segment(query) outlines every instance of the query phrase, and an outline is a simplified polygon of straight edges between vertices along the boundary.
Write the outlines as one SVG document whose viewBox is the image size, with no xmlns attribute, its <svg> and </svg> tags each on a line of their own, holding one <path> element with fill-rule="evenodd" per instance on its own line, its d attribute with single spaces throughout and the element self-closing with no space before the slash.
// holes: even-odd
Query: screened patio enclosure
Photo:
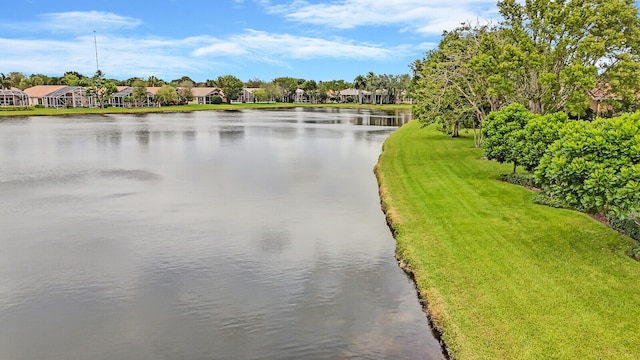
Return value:
<svg viewBox="0 0 640 360">
<path fill-rule="evenodd" d="M 28 106 L 28 95 L 24 92 L 15 88 L 10 89 L 0 89 L 0 106 Z"/>
<path fill-rule="evenodd" d="M 42 97 L 42 101 L 41 103 L 44 107 L 63 108 L 90 107 L 95 107 L 98 105 L 96 99 L 91 96 L 87 96 L 85 88 L 80 86 L 68 86 L 52 92 Z"/>
</svg>

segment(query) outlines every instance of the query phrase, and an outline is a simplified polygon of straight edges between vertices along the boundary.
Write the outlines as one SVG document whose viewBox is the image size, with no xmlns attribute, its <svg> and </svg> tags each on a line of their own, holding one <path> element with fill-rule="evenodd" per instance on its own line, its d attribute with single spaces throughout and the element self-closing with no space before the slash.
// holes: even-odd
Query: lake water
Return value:
<svg viewBox="0 0 640 360">
<path fill-rule="evenodd" d="M 411 282 L 400 269 L 393 256 L 395 244 L 380 208 L 373 168 L 385 138 L 399 125 L 407 121 L 410 115 L 341 109 L 254 110 L 168 114 L 14 118 L 0 120 L 0 359 L 16 359 L 442 359 L 440 347 L 432 336 Z"/>
</svg>

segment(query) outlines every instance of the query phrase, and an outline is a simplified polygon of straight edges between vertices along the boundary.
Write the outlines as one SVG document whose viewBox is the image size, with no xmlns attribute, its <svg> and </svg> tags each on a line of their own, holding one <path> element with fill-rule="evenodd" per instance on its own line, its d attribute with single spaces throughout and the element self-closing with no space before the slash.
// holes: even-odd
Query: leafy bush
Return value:
<svg viewBox="0 0 640 360">
<path fill-rule="evenodd" d="M 540 191 L 534 196 L 533 201 L 536 204 L 543 205 L 556 208 L 566 209 L 570 208 L 565 202 L 555 197 L 544 191 Z"/>
<path fill-rule="evenodd" d="M 629 215 L 625 216 L 620 216 L 614 213 L 615 212 L 611 212 L 607 215 L 607 219 L 611 227 L 632 238 L 636 240 L 640 241 L 640 215 L 634 214 Z M 640 255 L 640 252 L 637 253 Z"/>
<path fill-rule="evenodd" d="M 524 135 L 524 128 L 528 121 L 534 117 L 522 104 L 514 103 L 505 107 L 498 111 L 490 113 L 484 120 L 483 130 L 484 138 L 482 145 L 488 159 L 496 160 L 501 163 L 513 162 L 514 166 L 514 174 L 520 153 L 518 146 Z"/>
<path fill-rule="evenodd" d="M 29 111 L 34 110 L 34 107 L 32 106 L 0 106 L 0 111 Z"/>
<path fill-rule="evenodd" d="M 571 207 L 590 212 L 606 214 L 612 211 L 618 214 L 623 214 L 637 208 L 640 203 L 640 112 L 609 119 L 598 119 L 594 122 L 572 121 L 560 129 L 559 139 L 552 144 L 541 160 L 538 168 L 535 173 L 537 180 L 550 195 Z"/>
<path fill-rule="evenodd" d="M 628 251 L 628 255 L 634 259 L 638 261 L 640 261 L 640 244 L 638 244 L 634 246 Z"/>
<path fill-rule="evenodd" d="M 508 174 L 503 174 L 499 175 L 498 180 L 502 181 L 521 186 L 530 187 L 538 187 L 535 181 L 535 178 L 533 174 L 515 173 Z"/>
<path fill-rule="evenodd" d="M 214 104 L 222 104 L 222 99 L 221 97 L 217 95 L 213 95 L 211 98 L 211 103 Z"/>
<path fill-rule="evenodd" d="M 36 104 L 34 107 L 38 109 L 46 108 L 43 106 L 45 105 L 40 104 Z"/>
<path fill-rule="evenodd" d="M 568 120 L 567 114 L 560 112 L 556 113 L 532 117 L 527 123 L 524 128 L 524 134 L 518 146 L 519 152 L 519 159 L 518 163 L 524 167 L 527 171 L 532 172 L 538 167 L 540 161 L 550 145 L 559 139 L 560 131 L 564 126 Z"/>
</svg>

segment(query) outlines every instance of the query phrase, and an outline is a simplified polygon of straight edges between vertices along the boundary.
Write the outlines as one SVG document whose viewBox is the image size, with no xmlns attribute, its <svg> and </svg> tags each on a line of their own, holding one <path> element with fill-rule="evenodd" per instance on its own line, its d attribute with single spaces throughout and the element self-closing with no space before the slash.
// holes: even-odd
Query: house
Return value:
<svg viewBox="0 0 640 360">
<path fill-rule="evenodd" d="M 246 103 L 256 102 L 255 95 L 254 97 L 254 92 L 260 88 L 243 88 L 241 93 L 238 99 L 239 102 Z"/>
<path fill-rule="evenodd" d="M 28 106 L 28 95 L 20 89 L 13 87 L 9 89 L 0 89 L 0 106 Z"/>
<path fill-rule="evenodd" d="M 405 104 L 413 104 L 413 98 L 409 97 L 411 96 L 408 91 L 409 90 L 404 90 L 400 93 L 399 102 Z"/>
<path fill-rule="evenodd" d="M 114 107 L 124 107 L 130 105 L 128 99 L 133 93 L 133 88 L 128 86 L 117 86 L 118 92 L 112 95 L 109 101 L 110 105 Z"/>
<path fill-rule="evenodd" d="M 188 103 L 193 104 L 213 104 L 213 98 L 217 96 L 217 97 L 224 98 L 224 94 L 221 88 L 214 87 L 193 87 L 192 90 L 193 100 Z"/>
<path fill-rule="evenodd" d="M 303 89 L 297 88 L 294 94 L 294 103 L 305 103 L 309 102 L 309 100 L 306 96 L 305 98 L 305 92 Z"/>
<path fill-rule="evenodd" d="M 152 93 L 147 87 L 147 95 L 146 100 L 141 101 L 137 101 L 132 99 L 134 88 L 127 86 L 118 86 L 118 92 L 112 95 L 110 101 L 111 106 L 118 107 L 125 107 L 136 106 L 148 107 L 157 105 L 153 101 L 153 99 L 155 92 Z"/>
<path fill-rule="evenodd" d="M 28 96 L 29 106 L 41 105 L 48 108 L 65 108 L 88 107 L 93 107 L 97 106 L 97 100 L 91 96 L 87 96 L 85 88 L 80 86 L 52 85 L 39 85 L 23 90 Z"/>
<path fill-rule="evenodd" d="M 613 110 L 613 107 L 606 100 L 613 100 L 617 99 L 615 96 L 609 93 L 609 86 L 599 88 L 593 89 L 588 92 L 589 102 L 589 108 L 593 111 L 596 116 L 601 116 Z"/>
<path fill-rule="evenodd" d="M 371 92 L 360 89 L 351 88 L 342 90 L 338 93 L 339 101 L 342 102 L 349 102 L 349 99 L 353 99 L 353 102 L 358 102 L 361 97 L 361 103 L 366 103 L 371 102 Z"/>
</svg>

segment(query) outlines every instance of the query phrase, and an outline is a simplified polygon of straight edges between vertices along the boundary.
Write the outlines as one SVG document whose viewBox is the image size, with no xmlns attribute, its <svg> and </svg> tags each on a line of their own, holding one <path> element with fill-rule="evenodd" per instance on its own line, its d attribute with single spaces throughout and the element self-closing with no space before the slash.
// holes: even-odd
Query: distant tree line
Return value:
<svg viewBox="0 0 640 360">
<path fill-rule="evenodd" d="M 184 103 L 194 99 L 191 91 L 192 87 L 216 87 L 221 89 L 227 99 L 235 100 L 241 95 L 243 88 L 252 88 L 254 97 L 259 101 L 271 101 L 294 102 L 297 89 L 303 90 L 304 97 L 313 102 L 339 101 L 338 92 L 350 88 L 371 91 L 384 91 L 388 102 L 394 102 L 403 90 L 407 90 L 411 78 L 409 74 L 397 75 L 384 74 L 378 75 L 371 72 L 365 75 L 358 75 L 353 82 L 341 80 L 320 81 L 289 77 L 278 77 L 268 82 L 257 78 L 251 79 L 245 82 L 232 75 L 223 75 L 216 78 L 198 82 L 186 76 L 168 81 L 152 76 L 146 78 L 132 77 L 125 80 L 119 80 L 105 77 L 103 73 L 99 71 L 91 78 L 76 71 L 67 71 L 60 77 L 37 74 L 26 75 L 20 72 L 0 73 L 0 85 L 4 88 L 16 87 L 23 90 L 36 85 L 60 85 L 89 87 L 92 95 L 106 98 L 113 93 L 116 86 L 132 86 L 135 90 L 130 99 L 134 102 L 143 102 L 146 97 L 146 87 L 159 87 L 156 99 L 162 103 Z M 352 100 L 362 102 L 362 97 Z"/>
</svg>

